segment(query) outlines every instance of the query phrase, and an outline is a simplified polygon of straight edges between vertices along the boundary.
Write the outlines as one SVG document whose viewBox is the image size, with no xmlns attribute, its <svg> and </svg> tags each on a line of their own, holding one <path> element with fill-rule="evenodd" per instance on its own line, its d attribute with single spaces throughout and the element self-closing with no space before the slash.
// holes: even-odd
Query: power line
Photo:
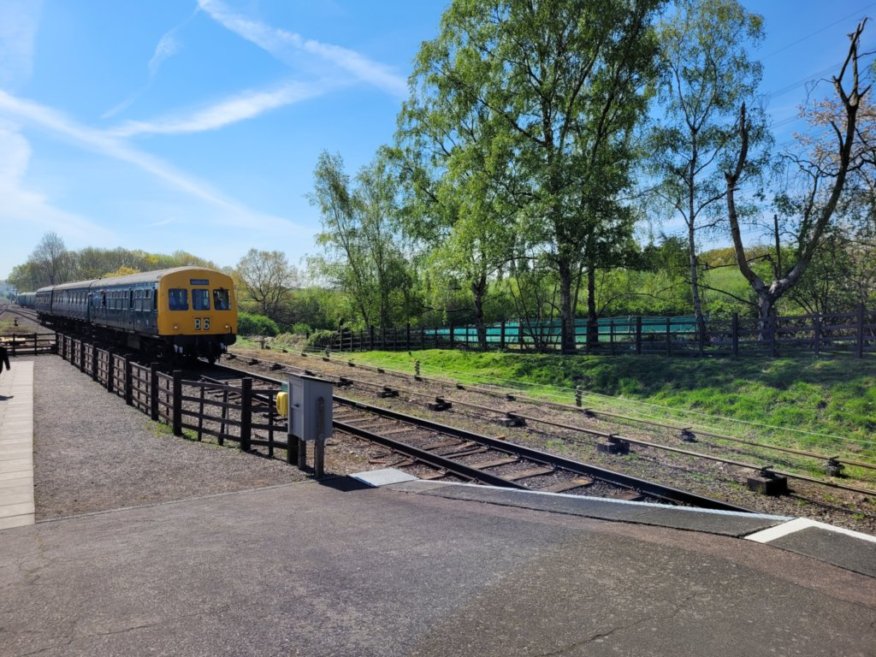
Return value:
<svg viewBox="0 0 876 657">
<path fill-rule="evenodd" d="M 876 2 L 873 2 L 839 19 L 834 22 L 827 25 L 818 30 L 800 38 L 762 57 L 759 59 L 765 60 L 790 48 L 839 24 L 855 16 L 860 16 L 861 13 L 876 5 Z"/>
</svg>

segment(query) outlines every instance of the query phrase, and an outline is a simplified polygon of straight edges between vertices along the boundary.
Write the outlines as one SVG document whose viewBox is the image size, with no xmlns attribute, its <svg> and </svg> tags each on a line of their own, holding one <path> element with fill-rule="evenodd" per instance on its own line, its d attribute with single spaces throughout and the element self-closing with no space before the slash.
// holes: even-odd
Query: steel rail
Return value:
<svg viewBox="0 0 876 657">
<path fill-rule="evenodd" d="M 682 426 L 639 417 L 630 416 L 603 410 L 586 409 L 568 404 L 537 399 L 524 395 L 518 395 L 498 392 L 478 385 L 468 385 L 441 379 L 420 376 L 419 380 L 426 380 L 448 386 L 510 401 L 521 401 L 574 412 L 587 412 L 598 415 L 679 431 L 692 430 L 702 435 L 759 448 L 787 453 L 825 461 L 832 460 L 843 464 L 876 471 L 876 464 L 862 462 L 846 458 L 756 442 L 707 430 L 695 425 Z M 405 373 L 392 371 L 366 365 L 357 365 L 348 360 L 349 365 L 364 369 L 408 379 L 412 377 Z"/>
<path fill-rule="evenodd" d="M 750 510 L 721 501 L 691 493 L 588 464 L 579 462 L 531 448 L 450 426 L 342 397 L 335 396 L 335 401 L 341 404 L 438 432 L 451 435 L 487 445 L 500 451 L 511 453 L 531 460 L 567 470 L 575 473 L 587 475 L 615 485 L 634 489 L 654 497 L 699 507 L 744 512 L 750 512 Z"/>
<path fill-rule="evenodd" d="M 495 486 L 519 489 L 527 489 L 523 485 L 483 471 L 465 465 L 457 461 L 452 460 L 422 449 L 386 437 L 363 428 L 357 427 L 338 420 L 333 420 L 333 425 L 335 429 L 387 447 L 434 467 L 439 468 L 468 480 L 478 481 Z"/>
<path fill-rule="evenodd" d="M 767 471 L 774 474 L 831 488 L 867 495 L 876 495 L 876 491 L 827 481 L 766 466 L 736 461 L 692 451 L 610 433 L 567 425 L 537 418 L 523 414 L 512 412 L 511 414 L 526 420 L 606 438 L 612 438 L 643 446 L 737 466 L 758 472 Z M 460 405 L 472 407 L 502 415 L 506 412 L 451 398 L 446 400 Z M 544 402 L 526 399 L 532 403 L 544 403 L 544 405 L 582 413 L 586 410 L 577 407 L 551 402 Z M 381 385 L 358 380 L 348 379 L 370 387 L 381 388 Z M 497 393 L 480 389 L 475 391 L 495 397 L 502 396 Z M 256 374 L 252 375 L 270 382 L 281 383 L 276 380 Z M 747 443 L 753 446 L 769 448 L 771 447 L 755 443 Z M 309 371 L 290 364 L 289 368 L 304 371 Z M 423 397 L 429 396 L 413 391 L 405 391 Z M 429 379 L 447 385 L 451 384 L 434 379 Z M 229 371 L 238 372 L 242 371 L 229 367 Z M 398 376 L 408 377 L 406 374 L 397 373 Z M 699 432 L 705 435 L 713 435 L 706 432 Z M 517 401 L 517 397 L 508 401 Z M 739 439 L 735 439 L 741 442 L 749 442 Z M 647 424 L 651 421 L 641 420 Z"/>
</svg>

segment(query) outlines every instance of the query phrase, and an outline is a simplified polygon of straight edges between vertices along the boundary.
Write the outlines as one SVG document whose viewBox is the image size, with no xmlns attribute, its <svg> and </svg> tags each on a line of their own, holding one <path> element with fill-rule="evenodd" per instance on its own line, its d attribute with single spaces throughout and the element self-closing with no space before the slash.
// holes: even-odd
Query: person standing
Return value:
<svg viewBox="0 0 876 657">
<path fill-rule="evenodd" d="M 0 372 L 2 372 L 4 364 L 7 370 L 11 369 L 7 348 L 0 343 Z"/>
</svg>

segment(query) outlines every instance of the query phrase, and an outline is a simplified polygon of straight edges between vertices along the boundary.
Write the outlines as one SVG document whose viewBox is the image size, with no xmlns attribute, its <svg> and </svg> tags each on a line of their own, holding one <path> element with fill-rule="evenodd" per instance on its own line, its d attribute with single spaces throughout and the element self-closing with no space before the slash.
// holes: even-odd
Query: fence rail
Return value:
<svg viewBox="0 0 876 657">
<path fill-rule="evenodd" d="M 286 420 L 275 413 L 272 390 L 254 388 L 252 378 L 244 378 L 239 385 L 224 383 L 184 380 L 180 371 L 169 373 L 159 371 L 157 364 L 143 365 L 112 351 L 98 348 L 82 340 L 58 333 L 57 338 L 58 352 L 60 356 L 104 386 L 107 390 L 124 398 L 127 404 L 170 426 L 175 436 L 182 436 L 187 430 L 193 438 L 201 442 L 205 436 L 214 438 L 222 446 L 227 440 L 237 443 L 241 450 L 247 451 L 254 445 L 267 447 L 269 456 L 273 456 L 275 448 L 285 450 L 290 463 L 297 458 L 296 449 L 289 451 L 286 436 Z"/>
<path fill-rule="evenodd" d="M 640 354 L 742 356 L 772 356 L 811 353 L 817 355 L 851 355 L 862 359 L 866 353 L 876 352 L 876 312 L 861 305 L 855 312 L 779 317 L 769 326 L 762 329 L 756 320 L 734 314 L 731 318 L 708 320 L 705 332 L 699 332 L 692 317 L 656 317 L 638 316 L 600 319 L 595 329 L 596 341 L 587 342 L 587 320 L 575 320 L 575 342 L 578 349 L 595 354 Z M 560 328 L 558 320 L 538 322 L 505 321 L 488 326 L 482 341 L 475 326 L 453 326 L 435 328 L 411 327 L 337 331 L 324 347 L 337 351 L 453 349 L 547 352 L 560 350 Z"/>
<path fill-rule="evenodd" d="M 5 346 L 11 356 L 33 354 L 33 355 L 49 353 L 53 353 L 56 348 L 56 335 L 53 333 L 13 333 L 0 336 L 0 346 Z"/>
</svg>

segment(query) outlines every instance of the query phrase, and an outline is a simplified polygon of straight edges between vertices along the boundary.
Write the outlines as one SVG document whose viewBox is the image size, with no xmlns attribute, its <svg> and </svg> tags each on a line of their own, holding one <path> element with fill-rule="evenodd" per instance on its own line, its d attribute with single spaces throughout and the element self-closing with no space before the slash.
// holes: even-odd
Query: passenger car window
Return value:
<svg viewBox="0 0 876 657">
<path fill-rule="evenodd" d="M 210 310 L 209 290 L 203 289 L 192 289 L 192 306 L 194 310 Z"/>
<path fill-rule="evenodd" d="M 169 310 L 188 310 L 188 304 L 187 289 L 169 289 Z"/>
<path fill-rule="evenodd" d="M 215 310 L 227 310 L 230 308 L 229 293 L 227 289 L 213 289 L 213 302 Z"/>
</svg>

